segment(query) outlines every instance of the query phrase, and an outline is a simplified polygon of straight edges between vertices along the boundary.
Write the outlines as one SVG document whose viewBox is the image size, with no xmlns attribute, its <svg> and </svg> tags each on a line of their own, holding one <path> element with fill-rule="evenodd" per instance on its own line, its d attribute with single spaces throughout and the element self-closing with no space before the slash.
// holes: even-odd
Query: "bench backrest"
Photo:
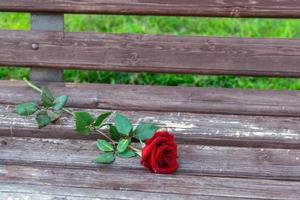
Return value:
<svg viewBox="0 0 300 200">
<path fill-rule="evenodd" d="M 40 32 L 30 32 L 0 31 L 0 65 L 56 68 L 124 71 L 147 72 L 185 73 L 196 74 L 223 74 L 261 76 L 283 76 L 300 77 L 299 54 L 300 41 L 283 39 L 247 39 L 227 38 L 193 37 L 151 36 L 141 35 L 120 35 L 73 33 L 63 33 L 63 13 L 94 13 L 117 14 L 174 15 L 245 17 L 300 17 L 300 2 L 292 0 L 279 1 L 273 0 L 241 1 L 224 1 L 204 0 L 200 1 L 192 0 L 160 1 L 154 0 L 140 1 L 136 2 L 127 0 L 106 0 L 90 1 L 86 0 L 76 1 L 55 0 L 51 1 L 23 0 L 8 0 L 0 2 L 0 11 L 22 11 L 39 13 L 32 16 L 32 29 Z"/>
<path fill-rule="evenodd" d="M 113 14 L 170 15 L 216 16 L 235 17 L 300 17 L 300 2 L 292 0 L 277 1 L 273 0 L 240 1 L 194 0 L 178 0 L 170 1 L 144 0 L 140 1 L 120 0 L 105 0 L 91 1 L 87 0 L 75 1 L 56 0 L 48 1 L 26 0 L 5 0 L 0 2 L 0 11 L 20 11 L 33 12 L 32 23 L 32 30 L 40 32 L 0 31 L 0 64 L 8 66 L 24 66 L 63 69 L 82 69 L 97 70 L 176 73 L 229 75 L 274 76 L 300 77 L 299 54 L 300 41 L 284 39 L 251 39 L 229 38 L 193 37 L 151 36 L 141 35 L 119 35 L 75 33 L 63 33 L 63 13 L 90 13 Z M 54 81 L 60 79 L 61 73 L 54 72 L 53 78 L 47 78 Z M 36 79 L 44 79 L 43 72 L 37 74 L 43 78 L 34 77 Z"/>
</svg>

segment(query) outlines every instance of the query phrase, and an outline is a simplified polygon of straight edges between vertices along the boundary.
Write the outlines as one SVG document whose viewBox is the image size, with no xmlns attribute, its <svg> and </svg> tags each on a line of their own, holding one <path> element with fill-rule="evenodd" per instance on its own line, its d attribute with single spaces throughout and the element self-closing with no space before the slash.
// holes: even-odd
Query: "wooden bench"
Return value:
<svg viewBox="0 0 300 200">
<path fill-rule="evenodd" d="M 229 89 L 208 89 L 188 87 L 134 86 L 124 85 L 76 84 L 62 82 L 62 69 L 77 69 L 106 71 L 146 72 L 285 77 L 300 77 L 300 39 L 260 39 L 131 35 L 121 35 L 90 33 L 63 33 L 63 13 L 115 14 L 226 17 L 255 17 L 300 18 L 300 2 L 293 0 L 220 1 L 216 0 L 141 0 L 137 1 L 125 0 L 82 0 L 78 1 L 56 0 L 1 0 L 0 11 L 16 11 L 32 13 L 32 31 L 0 31 L 0 65 L 6 66 L 32 67 L 31 80 L 46 83 L 55 94 L 66 94 L 70 96 L 68 107 L 75 110 L 89 110 L 96 114 L 104 110 L 122 110 L 135 122 L 154 122 L 173 131 L 179 144 L 180 168 L 175 175 L 156 175 L 147 173 L 139 163 L 139 159 L 122 160 L 118 159 L 113 165 L 97 165 L 90 162 L 99 152 L 93 147 L 95 136 L 87 138 L 75 134 L 72 119 L 65 116 L 58 124 L 39 130 L 33 118 L 22 118 L 12 112 L 14 105 L 34 99 L 38 99 L 38 95 L 20 81 L 1 81 L 0 86 L 0 199 L 44 200 L 67 199 L 209 199 L 217 200 L 248 199 L 300 199 L 300 93 L 296 91 L 264 91 Z"/>
</svg>

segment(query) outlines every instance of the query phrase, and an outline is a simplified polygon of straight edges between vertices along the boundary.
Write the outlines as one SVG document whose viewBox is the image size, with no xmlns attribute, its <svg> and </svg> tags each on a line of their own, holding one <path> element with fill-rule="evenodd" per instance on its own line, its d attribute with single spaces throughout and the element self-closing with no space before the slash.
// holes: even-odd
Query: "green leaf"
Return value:
<svg viewBox="0 0 300 200">
<path fill-rule="evenodd" d="M 129 119 L 125 116 L 118 113 L 117 112 L 115 119 L 115 125 L 117 129 L 117 131 L 123 135 L 124 135 L 128 136 L 132 129 L 133 128 L 131 123 Z"/>
<path fill-rule="evenodd" d="M 130 149 L 126 149 L 125 151 L 117 154 L 119 157 L 124 158 L 129 158 L 136 157 L 137 156 L 135 152 Z"/>
<path fill-rule="evenodd" d="M 114 151 L 114 149 L 112 145 L 111 144 L 104 140 L 97 140 L 97 146 L 100 151 L 106 152 L 110 152 Z"/>
<path fill-rule="evenodd" d="M 141 124 L 137 126 L 134 132 L 134 137 L 138 139 L 139 140 L 144 141 L 151 138 L 154 134 L 156 131 L 160 129 L 159 127 L 153 124 Z"/>
<path fill-rule="evenodd" d="M 113 140 L 118 141 L 120 140 L 121 136 L 118 132 L 115 126 L 114 125 L 110 125 L 109 128 L 109 135 Z"/>
<path fill-rule="evenodd" d="M 47 111 L 39 111 L 41 112 L 37 113 L 36 118 L 37 124 L 38 122 L 38 127 L 41 128 L 42 128 L 50 124 L 51 120 L 47 113 Z"/>
<path fill-rule="evenodd" d="M 62 110 L 65 106 L 68 100 L 68 96 L 61 96 L 57 97 L 54 101 L 54 104 L 53 109 L 56 111 Z"/>
<path fill-rule="evenodd" d="M 76 112 L 75 115 L 76 131 L 81 134 L 88 135 L 90 134 L 91 130 L 90 126 L 94 121 L 93 117 L 88 113 L 86 112 Z"/>
<path fill-rule="evenodd" d="M 51 122 L 55 122 L 56 121 L 60 118 L 61 114 L 60 112 L 54 111 L 49 111 L 47 112 L 49 117 L 50 117 Z"/>
<path fill-rule="evenodd" d="M 101 126 L 105 119 L 106 119 L 113 113 L 111 112 L 107 112 L 103 113 L 97 117 L 97 118 L 94 123 L 94 127 L 95 126 L 98 127 L 96 126 Z"/>
<path fill-rule="evenodd" d="M 109 153 L 101 153 L 94 161 L 95 163 L 110 164 L 113 162 L 114 162 L 115 158 L 114 154 L 111 152 Z"/>
<path fill-rule="evenodd" d="M 117 151 L 120 153 L 124 152 L 127 148 L 129 144 L 129 140 L 127 139 L 121 139 L 118 144 L 117 147 Z"/>
<path fill-rule="evenodd" d="M 50 91 L 49 92 L 48 88 L 43 88 L 42 91 L 41 97 L 42 105 L 46 107 L 47 108 L 48 108 L 54 105 L 54 97 Z"/>
<path fill-rule="evenodd" d="M 20 104 L 16 106 L 15 111 L 16 113 L 22 116 L 28 116 L 34 114 L 37 110 L 37 104 L 34 102 L 29 102 L 31 103 L 26 103 Z"/>
</svg>

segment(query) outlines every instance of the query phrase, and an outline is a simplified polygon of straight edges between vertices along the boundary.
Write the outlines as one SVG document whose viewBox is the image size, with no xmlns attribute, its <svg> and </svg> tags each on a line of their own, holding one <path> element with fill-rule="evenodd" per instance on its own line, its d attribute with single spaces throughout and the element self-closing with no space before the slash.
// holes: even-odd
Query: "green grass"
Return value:
<svg viewBox="0 0 300 200">
<path fill-rule="evenodd" d="M 256 19 L 190 18 L 192 17 L 156 17 L 134 16 L 110 16 L 88 15 L 66 15 L 65 20 L 65 27 L 66 31 L 79 32 L 99 32 L 120 33 L 177 35 L 196 36 L 214 36 L 237 37 L 270 38 L 300 38 L 300 20 Z M 187 75 L 154 74 L 144 73 L 129 73 L 99 72 L 67 70 L 64 75 L 65 80 L 71 82 L 115 83 L 130 84 L 174 85 L 209 87 L 244 88 L 267 89 L 285 89 L 296 90 L 300 89 L 300 80 L 296 79 L 272 78 L 236 77 L 232 76 L 209 76 Z M 30 16 L 27 14 L 5 13 L 0 13 L 0 29 L 30 30 Z M 0 68 L 0 79 L 20 79 L 29 74 L 29 69 L 11 68 Z"/>
</svg>

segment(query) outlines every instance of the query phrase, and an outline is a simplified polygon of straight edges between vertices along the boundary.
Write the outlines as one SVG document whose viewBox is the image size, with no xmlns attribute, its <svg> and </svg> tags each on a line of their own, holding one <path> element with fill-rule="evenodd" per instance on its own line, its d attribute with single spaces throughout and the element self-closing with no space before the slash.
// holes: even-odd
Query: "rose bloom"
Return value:
<svg viewBox="0 0 300 200">
<path fill-rule="evenodd" d="M 146 146 L 143 148 L 142 153 L 142 157 L 141 164 L 149 171 L 153 173 L 168 174 L 170 174 L 174 172 L 178 169 L 177 154 L 177 145 L 174 140 L 174 135 L 166 131 L 159 131 L 154 134 L 154 136 L 146 141 Z"/>
</svg>

